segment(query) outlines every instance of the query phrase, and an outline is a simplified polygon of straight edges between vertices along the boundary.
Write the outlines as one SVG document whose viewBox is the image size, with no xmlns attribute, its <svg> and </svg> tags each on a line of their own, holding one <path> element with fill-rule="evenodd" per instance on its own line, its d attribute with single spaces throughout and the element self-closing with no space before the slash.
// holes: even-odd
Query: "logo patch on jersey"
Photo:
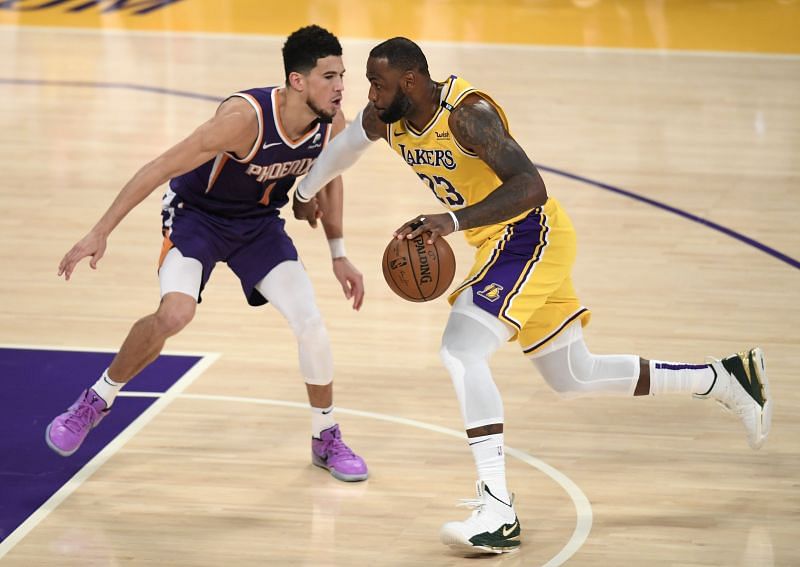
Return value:
<svg viewBox="0 0 800 567">
<path fill-rule="evenodd" d="M 450 138 L 450 133 L 449 131 L 446 131 L 442 132 L 435 132 L 435 133 L 437 140 L 449 140 Z"/>
<path fill-rule="evenodd" d="M 262 147 L 263 150 L 265 150 L 271 147 L 282 144 L 282 142 L 277 142 L 273 143 L 264 143 Z"/>
<path fill-rule="evenodd" d="M 321 143 L 322 135 L 321 133 L 317 133 L 313 138 L 311 143 L 312 144 L 308 146 L 308 149 L 314 149 L 320 147 L 321 147 Z"/>
<path fill-rule="evenodd" d="M 419 165 L 428 165 L 436 167 L 443 167 L 449 170 L 455 169 L 457 165 L 451 150 L 444 150 L 440 149 L 430 150 L 418 148 L 407 149 L 404 144 L 398 144 L 403 158 L 410 166 Z"/>
<path fill-rule="evenodd" d="M 485 286 L 483 290 L 477 292 L 477 296 L 478 295 L 482 297 L 488 301 L 493 302 L 497 301 L 500 297 L 500 295 L 504 288 L 498 284 L 492 283 Z"/>
</svg>

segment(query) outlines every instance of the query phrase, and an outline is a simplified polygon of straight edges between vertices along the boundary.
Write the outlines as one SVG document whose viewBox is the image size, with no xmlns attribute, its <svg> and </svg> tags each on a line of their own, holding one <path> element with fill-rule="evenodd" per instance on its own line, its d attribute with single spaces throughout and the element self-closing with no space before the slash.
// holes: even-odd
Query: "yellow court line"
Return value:
<svg viewBox="0 0 800 567">
<path fill-rule="evenodd" d="M 406 0 L 399 2 L 383 0 L 214 0 L 0 0 L 0 24 L 7 25 L 245 34 L 285 35 L 304 25 L 315 23 L 327 27 L 341 37 L 382 39 L 403 34 L 415 40 L 518 44 L 799 54 L 800 47 L 800 0 Z"/>
</svg>

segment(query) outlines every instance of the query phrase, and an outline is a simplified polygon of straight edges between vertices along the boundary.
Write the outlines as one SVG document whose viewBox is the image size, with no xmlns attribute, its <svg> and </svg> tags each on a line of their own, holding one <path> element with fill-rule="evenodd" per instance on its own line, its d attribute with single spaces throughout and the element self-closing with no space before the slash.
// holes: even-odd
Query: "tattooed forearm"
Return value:
<svg viewBox="0 0 800 567">
<path fill-rule="evenodd" d="M 527 210 L 541 206 L 546 202 L 547 197 L 544 185 L 538 173 L 534 170 L 533 175 L 527 172 L 516 175 L 501 185 L 481 202 L 464 208 L 455 212 L 461 230 L 500 223 L 514 217 Z"/>
<path fill-rule="evenodd" d="M 501 179 L 502 184 L 481 202 L 457 211 L 461 229 L 478 227 L 505 221 L 527 210 L 543 205 L 547 199 L 546 188 L 537 170 L 524 151 L 509 134 L 495 108 L 485 100 L 476 96 L 470 98 L 456 108 L 450 115 L 449 123 L 452 131 L 459 143 L 477 154 Z"/>
</svg>

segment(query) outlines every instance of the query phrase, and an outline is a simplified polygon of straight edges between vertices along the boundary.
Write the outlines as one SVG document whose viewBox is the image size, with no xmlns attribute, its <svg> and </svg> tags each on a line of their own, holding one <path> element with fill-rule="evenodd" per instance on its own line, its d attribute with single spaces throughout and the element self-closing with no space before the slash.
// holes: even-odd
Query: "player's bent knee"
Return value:
<svg viewBox="0 0 800 567">
<path fill-rule="evenodd" d="M 532 358 L 532 362 L 548 385 L 563 399 L 572 399 L 585 396 L 614 395 L 620 396 L 631 395 L 638 379 L 639 369 L 638 357 L 631 355 L 595 355 L 589 352 L 582 340 L 571 343 L 567 347 Z"/>
<path fill-rule="evenodd" d="M 328 342 L 328 334 L 323 320 L 320 314 L 317 313 L 298 321 L 291 321 L 290 325 L 296 337 L 299 342 L 311 342 L 315 343 L 322 342 Z"/>
<path fill-rule="evenodd" d="M 591 393 L 590 385 L 592 380 L 591 371 L 591 359 L 581 360 L 569 355 L 569 348 L 537 358 L 532 359 L 533 364 L 550 387 L 561 399 L 574 399 Z"/>
<path fill-rule="evenodd" d="M 160 307 L 156 313 L 156 322 L 161 333 L 167 336 L 171 336 L 178 333 L 189 324 L 195 315 L 197 302 L 194 299 L 187 295 L 180 293 L 170 293 L 165 296 Z"/>
<path fill-rule="evenodd" d="M 446 369 L 448 369 L 452 375 L 452 370 L 457 366 L 463 366 L 459 361 L 458 357 L 453 355 L 450 350 L 447 346 L 443 344 L 440 348 L 439 353 L 439 357 Z"/>
<path fill-rule="evenodd" d="M 439 351 L 440 361 L 449 369 L 452 367 L 464 367 L 472 362 L 485 361 L 487 357 L 470 351 L 466 349 L 452 346 L 443 343 Z"/>
<path fill-rule="evenodd" d="M 550 387 L 561 399 L 568 400 L 572 400 L 590 394 L 581 388 L 571 375 L 561 374 L 547 374 L 539 368 L 540 374 Z"/>
</svg>

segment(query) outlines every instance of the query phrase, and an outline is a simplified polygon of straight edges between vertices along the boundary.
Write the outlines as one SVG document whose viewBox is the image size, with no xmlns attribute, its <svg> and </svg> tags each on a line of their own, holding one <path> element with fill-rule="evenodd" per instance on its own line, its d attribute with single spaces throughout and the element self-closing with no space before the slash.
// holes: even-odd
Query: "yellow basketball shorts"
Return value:
<svg viewBox="0 0 800 567">
<path fill-rule="evenodd" d="M 534 209 L 524 218 L 501 229 L 478 247 L 474 264 L 465 280 L 449 297 L 451 305 L 464 289 L 471 287 L 474 304 L 506 323 L 516 331 L 511 339 L 517 339 L 525 354 L 533 354 L 556 336 L 573 321 L 580 320 L 584 327 L 589 323 L 590 311 L 580 303 L 571 280 L 571 271 L 576 255 L 576 235 L 571 221 L 555 199 L 550 198 L 543 208 Z"/>
</svg>

